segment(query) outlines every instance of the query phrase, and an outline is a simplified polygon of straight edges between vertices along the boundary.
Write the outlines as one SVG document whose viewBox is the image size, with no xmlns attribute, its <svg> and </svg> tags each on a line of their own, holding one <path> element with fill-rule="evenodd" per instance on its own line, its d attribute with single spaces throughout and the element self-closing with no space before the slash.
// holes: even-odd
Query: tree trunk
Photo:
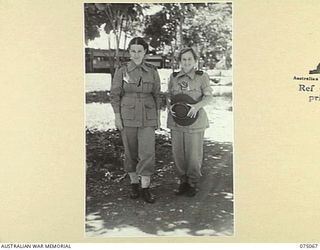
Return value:
<svg viewBox="0 0 320 250">
<path fill-rule="evenodd" d="M 118 35 L 116 35 L 116 49 L 115 56 L 116 60 L 115 65 L 118 66 L 119 66 L 120 62 L 119 51 L 119 46 L 120 40 Z"/>
<path fill-rule="evenodd" d="M 113 54 L 111 50 L 111 43 L 110 32 L 108 35 L 108 48 L 109 54 L 108 58 L 111 76 L 113 79 L 114 73 L 114 65 L 113 60 L 114 62 L 113 55 Z"/>
</svg>

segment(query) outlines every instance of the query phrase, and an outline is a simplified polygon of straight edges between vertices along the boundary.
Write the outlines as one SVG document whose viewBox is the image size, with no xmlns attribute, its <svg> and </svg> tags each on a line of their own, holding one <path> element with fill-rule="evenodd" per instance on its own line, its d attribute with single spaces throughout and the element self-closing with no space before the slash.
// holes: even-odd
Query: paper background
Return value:
<svg viewBox="0 0 320 250">
<path fill-rule="evenodd" d="M 1 78 L 0 107 L 1 122 L 0 137 L 0 242 L 166 242 L 172 240 L 164 237 L 148 238 L 84 238 L 84 89 L 83 16 L 83 2 L 76 0 L 65 1 L 59 0 L 18 0 L 0 0 L 1 61 L 0 74 Z M 319 155 L 320 141 L 319 110 L 320 102 L 308 103 L 307 94 L 298 91 L 298 81 L 293 80 L 294 76 L 308 76 L 309 69 L 314 69 L 320 61 L 320 31 L 319 27 L 320 13 L 320 2 L 316 0 L 257 1 L 251 0 L 235 0 L 233 5 L 234 13 L 234 34 L 233 39 L 235 152 L 235 237 L 201 237 L 175 238 L 176 242 L 320 242 L 320 181 Z M 320 82 L 305 82 L 315 84 L 319 95 Z"/>
</svg>

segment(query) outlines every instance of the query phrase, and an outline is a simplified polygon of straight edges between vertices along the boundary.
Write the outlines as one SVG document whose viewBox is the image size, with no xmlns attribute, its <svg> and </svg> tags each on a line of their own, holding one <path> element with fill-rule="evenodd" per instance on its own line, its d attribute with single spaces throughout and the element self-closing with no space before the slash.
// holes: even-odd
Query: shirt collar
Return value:
<svg viewBox="0 0 320 250">
<path fill-rule="evenodd" d="M 182 70 L 178 73 L 177 77 L 184 76 L 185 75 L 192 79 L 193 80 L 195 76 L 195 69 L 192 69 L 190 72 L 186 73 Z"/>
<path fill-rule="evenodd" d="M 144 71 L 149 71 L 149 69 L 147 65 L 146 66 L 145 61 L 141 61 L 143 62 L 139 65 L 136 65 L 132 60 L 128 63 L 127 70 L 128 68 L 128 72 L 129 72 L 137 68 L 137 67 L 141 67 Z"/>
</svg>

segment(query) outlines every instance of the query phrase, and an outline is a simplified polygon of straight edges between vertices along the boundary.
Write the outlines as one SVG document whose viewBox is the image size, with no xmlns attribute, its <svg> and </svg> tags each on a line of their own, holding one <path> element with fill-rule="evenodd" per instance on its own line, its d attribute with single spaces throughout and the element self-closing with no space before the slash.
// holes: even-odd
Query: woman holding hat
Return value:
<svg viewBox="0 0 320 250">
<path fill-rule="evenodd" d="M 151 176 L 154 172 L 155 168 L 155 129 L 160 127 L 160 102 L 159 98 L 160 88 L 160 79 L 156 67 L 145 62 L 144 58 L 148 50 L 148 45 L 141 37 L 136 37 L 131 40 L 128 47 L 131 61 L 119 67 L 116 71 L 112 83 L 110 96 L 112 105 L 115 115 L 115 127 L 120 130 L 125 152 L 124 168 L 128 173 L 131 183 L 130 198 L 135 199 L 141 195 L 144 200 L 149 203 L 154 203 L 155 199 L 149 189 Z M 140 190 L 140 181 L 141 183 L 141 193 Z"/>
<path fill-rule="evenodd" d="M 171 74 L 168 87 L 169 111 L 167 125 L 171 130 L 173 156 L 178 176 L 180 180 L 180 184 L 176 194 L 179 195 L 185 194 L 191 197 L 195 195 L 197 191 L 197 184 L 201 176 L 201 168 L 203 156 L 203 141 L 205 129 L 209 127 L 207 115 L 203 107 L 212 102 L 212 88 L 210 87 L 208 74 L 202 71 L 195 70 L 197 60 L 197 56 L 195 52 L 192 48 L 183 48 L 178 55 L 178 60 L 180 64 L 181 71 Z"/>
</svg>

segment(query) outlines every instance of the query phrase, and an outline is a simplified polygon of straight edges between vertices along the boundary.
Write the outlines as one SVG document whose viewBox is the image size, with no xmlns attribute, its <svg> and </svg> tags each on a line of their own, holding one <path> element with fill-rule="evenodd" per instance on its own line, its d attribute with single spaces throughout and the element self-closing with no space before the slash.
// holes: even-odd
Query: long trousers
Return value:
<svg viewBox="0 0 320 250">
<path fill-rule="evenodd" d="M 203 143 L 204 131 L 193 133 L 183 132 L 179 131 L 171 130 L 172 144 L 172 151 L 177 173 L 179 177 L 182 182 L 187 182 L 193 186 L 197 185 L 201 176 L 201 167 L 203 159 Z"/>
<path fill-rule="evenodd" d="M 141 176 L 150 176 L 154 173 L 155 169 L 155 127 L 123 127 L 125 128 L 121 131 L 122 139 L 124 146 L 125 159 L 124 162 L 124 168 L 129 174 L 134 172 Z"/>
</svg>

